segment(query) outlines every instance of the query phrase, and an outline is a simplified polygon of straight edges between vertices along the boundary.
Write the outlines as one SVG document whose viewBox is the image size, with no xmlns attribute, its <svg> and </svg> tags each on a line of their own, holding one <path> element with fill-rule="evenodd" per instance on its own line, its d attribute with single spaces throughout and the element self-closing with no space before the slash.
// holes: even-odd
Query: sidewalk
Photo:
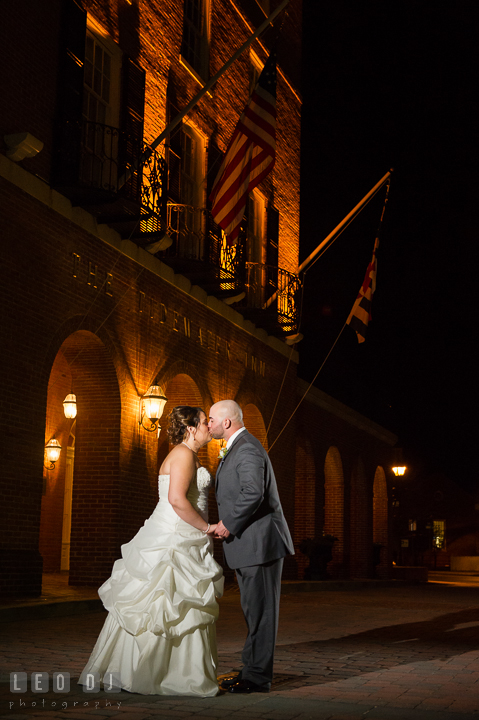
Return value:
<svg viewBox="0 0 479 720">
<path fill-rule="evenodd" d="M 225 694 L 210 699 L 140 696 L 127 693 L 85 695 L 73 682 L 68 695 L 27 693 L 13 695 L 7 682 L 11 672 L 68 672 L 76 679 L 87 659 L 106 613 L 90 612 L 52 617 L 39 617 L 48 605 L 64 613 L 71 606 L 81 610 L 81 603 L 97 603 L 91 590 L 74 589 L 75 600 L 68 589 L 47 584 L 44 601 L 30 601 L 29 610 L 17 603 L 0 609 L 0 615 L 19 611 L 23 618 L 0 623 L 0 674 L 0 716 L 18 720 L 25 718 L 69 718 L 73 720 L 114 717 L 120 720 L 159 718 L 228 718 L 248 720 L 358 720 L 363 717 L 378 720 L 442 720 L 479 719 L 479 595 L 475 579 L 456 587 L 451 573 L 444 579 L 435 576 L 432 583 L 411 586 L 375 583 L 342 583 L 340 587 L 299 593 L 299 584 L 290 584 L 283 596 L 275 668 L 275 679 L 271 693 L 240 696 Z M 221 601 L 218 627 L 219 673 L 240 667 L 240 654 L 245 632 L 237 591 L 231 587 Z"/>
</svg>

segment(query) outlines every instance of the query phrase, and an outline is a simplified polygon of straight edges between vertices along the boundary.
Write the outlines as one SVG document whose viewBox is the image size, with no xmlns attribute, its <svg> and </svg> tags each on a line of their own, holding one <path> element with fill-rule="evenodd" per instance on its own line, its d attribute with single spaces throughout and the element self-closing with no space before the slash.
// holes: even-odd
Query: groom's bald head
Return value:
<svg viewBox="0 0 479 720">
<path fill-rule="evenodd" d="M 240 406 L 233 400 L 224 400 L 219 402 L 212 406 L 210 413 L 214 409 L 215 413 L 221 416 L 222 419 L 227 418 L 234 422 L 242 424 L 243 422 L 243 413 Z"/>
<path fill-rule="evenodd" d="M 224 400 L 216 403 L 210 408 L 209 419 L 209 426 L 212 437 L 216 439 L 227 439 L 235 432 L 244 426 L 243 419 L 243 414 L 239 405 L 233 400 Z"/>
</svg>

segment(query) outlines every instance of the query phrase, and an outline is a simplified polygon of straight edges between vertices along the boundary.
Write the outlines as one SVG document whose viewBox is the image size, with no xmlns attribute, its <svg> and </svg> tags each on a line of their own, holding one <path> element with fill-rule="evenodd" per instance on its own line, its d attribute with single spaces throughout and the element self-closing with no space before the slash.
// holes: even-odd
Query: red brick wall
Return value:
<svg viewBox="0 0 479 720">
<path fill-rule="evenodd" d="M 2 15 L 7 63 L 1 79 L 2 96 L 10 99 L 2 110 L 1 144 L 4 134 L 28 131 L 44 143 L 44 149 L 34 158 L 22 162 L 28 170 L 49 181 L 51 168 L 54 111 L 57 103 L 59 40 L 61 0 L 50 0 L 47 13 L 44 4 L 29 0 L 21 7 L 11 3 Z M 180 61 L 183 15 L 182 3 L 175 0 L 153 0 L 147 3 L 110 2 L 106 0 L 84 0 L 83 4 L 89 15 L 119 46 L 122 51 L 136 61 L 146 72 L 145 138 L 149 143 L 164 130 L 167 114 L 167 96 L 181 110 L 197 93 L 200 86 Z M 291 0 L 280 43 L 277 100 L 278 119 L 276 165 L 272 173 L 260 187 L 280 212 L 280 232 L 279 265 L 294 272 L 298 266 L 299 236 L 299 174 L 301 101 L 297 85 L 299 74 L 301 12 L 302 0 Z M 226 148 L 234 127 L 248 99 L 250 70 L 250 54 L 247 50 L 189 114 L 187 119 L 209 138 L 214 137 L 222 151 Z M 214 75 L 251 33 L 254 27 L 243 20 L 228 0 L 216 0 L 211 3 L 210 76 Z M 258 40 L 251 46 L 263 62 L 268 56 Z M 35 64 L 31 62 L 30 50 L 35 46 Z"/>
<path fill-rule="evenodd" d="M 326 534 L 333 535 L 336 539 L 333 548 L 333 559 L 330 564 L 328 570 L 335 577 L 341 577 L 344 572 L 344 482 L 343 470 L 340 453 L 336 447 L 330 447 L 326 456 L 324 465 L 325 483 L 325 517 L 324 530 Z"/>
<path fill-rule="evenodd" d="M 268 450 L 268 442 L 266 434 L 266 429 L 263 418 L 257 407 L 252 404 L 248 404 L 242 408 L 243 412 L 243 419 L 245 426 L 249 432 L 257 438 L 262 444 L 265 449 Z"/>
<path fill-rule="evenodd" d="M 310 446 L 298 445 L 296 449 L 295 492 L 295 511 L 294 540 L 299 578 L 303 578 L 305 569 L 309 562 L 308 558 L 298 550 L 302 540 L 315 537 L 322 532 L 322 526 L 319 532 L 317 526 L 316 503 L 317 488 L 316 483 L 316 474 L 313 454 Z"/>
<path fill-rule="evenodd" d="M 111 565 L 118 555 L 120 541 L 119 528 L 127 518 L 122 518 L 121 505 L 122 498 L 119 461 L 121 405 L 117 376 L 112 361 L 99 339 L 91 333 L 80 331 L 65 341 L 67 357 L 71 358 L 74 388 L 77 396 L 78 410 L 76 426 L 76 442 L 73 481 L 70 568 L 70 584 L 99 584 L 111 569 Z M 128 494 L 128 518 L 135 510 L 135 496 L 140 490 L 131 483 Z"/>
<path fill-rule="evenodd" d="M 388 560 L 389 556 L 388 525 L 388 496 L 386 478 L 383 467 L 378 466 L 374 475 L 373 496 L 373 542 L 383 545 L 380 551 L 380 563 L 376 566 L 375 573 L 377 577 L 388 577 L 389 573 L 389 564 Z"/>
<path fill-rule="evenodd" d="M 39 550 L 43 558 L 43 566 L 44 572 L 56 572 L 60 571 L 65 478 L 66 454 L 71 429 L 74 421 L 70 419 L 65 418 L 63 410 L 63 401 L 72 388 L 72 376 L 70 367 L 64 355 L 60 349 L 53 365 L 48 388 L 47 414 L 45 430 L 45 445 L 53 436 L 57 439 L 62 447 L 60 457 L 53 470 L 43 469 L 44 481 L 44 494 L 42 498 Z M 49 468 L 49 464 L 45 459 L 45 463 Z"/>
<path fill-rule="evenodd" d="M 370 500 L 364 465 L 359 457 L 353 469 L 351 479 L 350 506 L 350 571 L 351 577 L 370 577 L 372 564 L 372 548 L 370 526 Z"/>
</svg>

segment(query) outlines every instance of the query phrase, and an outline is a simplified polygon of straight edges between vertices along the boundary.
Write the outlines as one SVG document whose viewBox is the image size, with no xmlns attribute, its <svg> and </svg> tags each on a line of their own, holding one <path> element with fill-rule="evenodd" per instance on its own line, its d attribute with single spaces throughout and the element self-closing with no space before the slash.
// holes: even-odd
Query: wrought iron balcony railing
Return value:
<svg viewBox="0 0 479 720">
<path fill-rule="evenodd" d="M 88 208 L 100 221 L 111 225 L 126 237 L 158 255 L 161 260 L 215 296 L 225 299 L 235 299 L 235 308 L 271 333 L 282 335 L 295 332 L 298 322 L 300 279 L 295 275 L 279 267 L 248 261 L 248 229 L 245 217 L 236 245 L 228 246 L 225 236 L 207 209 L 168 199 L 168 165 L 161 154 L 151 150 L 140 141 L 111 126 L 84 121 L 80 133 L 72 134 L 71 141 L 76 147 L 65 153 L 59 185 L 78 204 Z M 266 302 L 274 296 L 274 302 Z"/>
<path fill-rule="evenodd" d="M 269 307 L 274 311 L 279 327 L 284 334 L 290 334 L 298 330 L 300 300 L 301 282 L 300 278 L 295 274 L 278 267 L 258 263 L 246 262 L 246 292 L 245 303 L 246 307 L 265 313 Z M 268 302 L 272 297 L 274 301 L 269 306 Z M 254 318 L 259 317 L 256 312 Z"/>
</svg>

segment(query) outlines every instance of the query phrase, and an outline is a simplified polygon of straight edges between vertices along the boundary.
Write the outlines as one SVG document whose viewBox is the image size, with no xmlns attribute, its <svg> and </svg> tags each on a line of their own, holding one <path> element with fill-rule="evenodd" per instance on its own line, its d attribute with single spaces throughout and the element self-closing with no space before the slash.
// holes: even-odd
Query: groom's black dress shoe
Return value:
<svg viewBox="0 0 479 720">
<path fill-rule="evenodd" d="M 244 679 L 240 679 L 239 681 L 229 687 L 229 693 L 252 693 L 256 692 L 265 693 L 269 693 L 269 688 L 265 686 L 259 685 L 250 680 Z"/>
<path fill-rule="evenodd" d="M 233 675 L 226 676 L 221 680 L 220 685 L 220 687 L 224 689 L 229 689 L 232 685 L 236 684 L 240 679 L 241 681 L 241 673 L 236 673 Z"/>
</svg>

